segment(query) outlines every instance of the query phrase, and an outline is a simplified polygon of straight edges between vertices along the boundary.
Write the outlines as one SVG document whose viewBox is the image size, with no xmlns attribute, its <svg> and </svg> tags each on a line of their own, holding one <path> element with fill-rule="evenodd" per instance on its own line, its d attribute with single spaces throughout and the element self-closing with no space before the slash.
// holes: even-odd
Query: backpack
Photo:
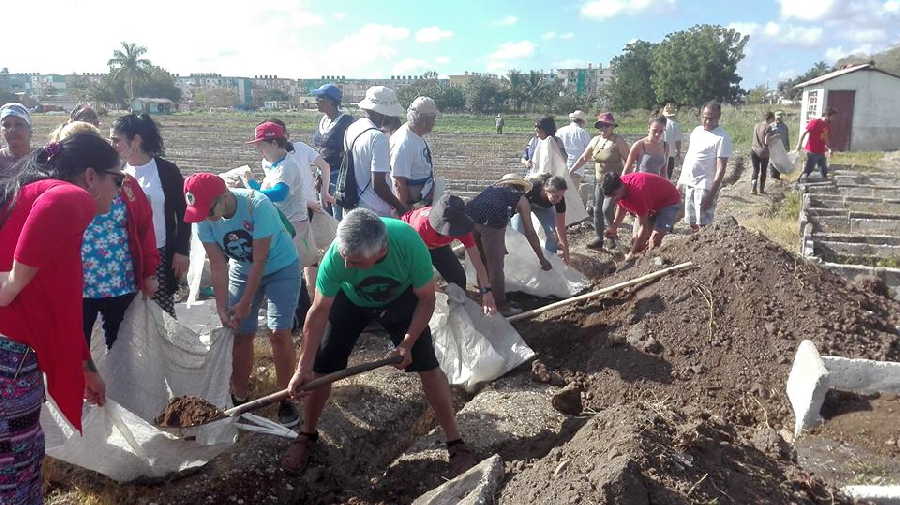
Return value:
<svg viewBox="0 0 900 505">
<path fill-rule="evenodd" d="M 366 191 L 371 183 L 371 176 L 368 184 L 360 192 L 355 175 L 355 169 L 352 151 L 355 143 L 362 134 L 371 130 L 377 130 L 377 128 L 368 128 L 356 136 L 344 153 L 334 193 L 335 200 L 337 205 L 345 209 L 349 210 L 357 207 L 359 203 L 361 194 Z"/>
</svg>

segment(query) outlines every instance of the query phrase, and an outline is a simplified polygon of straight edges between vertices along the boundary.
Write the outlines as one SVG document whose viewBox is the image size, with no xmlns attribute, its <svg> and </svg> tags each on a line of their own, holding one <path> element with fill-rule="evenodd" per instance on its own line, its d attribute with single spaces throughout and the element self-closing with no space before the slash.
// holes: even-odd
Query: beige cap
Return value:
<svg viewBox="0 0 900 505">
<path fill-rule="evenodd" d="M 587 116 L 585 112 L 581 110 L 575 110 L 575 111 L 569 114 L 568 116 L 570 120 L 576 120 L 587 121 Z"/>
<path fill-rule="evenodd" d="M 429 97 L 419 96 L 409 106 L 409 111 L 414 111 L 420 114 L 433 115 L 438 115 L 439 111 L 434 100 Z"/>
<path fill-rule="evenodd" d="M 370 110 L 386 116 L 397 117 L 403 117 L 405 112 L 398 99 L 394 90 L 390 88 L 382 86 L 373 86 L 367 90 L 364 98 L 359 104 L 359 108 L 365 110 Z"/>
</svg>

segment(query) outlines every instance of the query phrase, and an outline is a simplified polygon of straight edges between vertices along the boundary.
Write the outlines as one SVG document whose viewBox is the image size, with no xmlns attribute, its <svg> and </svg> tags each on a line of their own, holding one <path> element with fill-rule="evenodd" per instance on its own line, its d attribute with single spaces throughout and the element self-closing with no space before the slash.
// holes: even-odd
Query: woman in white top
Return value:
<svg viewBox="0 0 900 505">
<path fill-rule="evenodd" d="M 180 280 L 184 278 L 188 269 L 191 232 L 191 226 L 183 221 L 186 205 L 183 190 L 184 179 L 177 165 L 160 157 L 164 152 L 164 145 L 157 125 L 148 114 L 128 114 L 117 119 L 110 128 L 110 141 L 126 165 L 123 171 L 137 179 L 150 202 L 156 243 L 161 259 L 157 274 L 158 289 L 153 298 L 166 312 L 175 317 L 174 296 L 178 289 Z"/>
</svg>

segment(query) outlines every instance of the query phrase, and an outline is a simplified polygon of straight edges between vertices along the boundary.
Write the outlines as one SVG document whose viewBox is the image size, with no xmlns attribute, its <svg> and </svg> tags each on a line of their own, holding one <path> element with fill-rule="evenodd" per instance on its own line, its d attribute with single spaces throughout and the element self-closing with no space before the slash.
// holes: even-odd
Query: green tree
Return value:
<svg viewBox="0 0 900 505">
<path fill-rule="evenodd" d="M 508 98 L 508 93 L 501 81 L 492 77 L 479 75 L 471 78 L 465 87 L 464 92 L 466 105 L 466 109 L 471 112 L 478 113 L 493 113 L 501 111 L 504 107 Z"/>
<path fill-rule="evenodd" d="M 128 97 L 131 102 L 135 97 L 135 80 L 149 77 L 151 66 L 150 60 L 141 57 L 148 51 L 145 47 L 133 43 L 121 42 L 122 50 L 114 50 L 113 57 L 107 62 L 112 74 L 116 77 L 124 77 L 128 85 Z"/>
<path fill-rule="evenodd" d="M 823 61 L 819 61 L 812 66 L 808 71 L 791 79 L 779 82 L 778 87 L 779 92 L 782 97 L 792 100 L 799 100 L 802 95 L 802 89 L 795 89 L 794 86 L 801 83 L 827 73 L 832 69 Z"/>
<path fill-rule="evenodd" d="M 177 103 L 181 101 L 182 91 L 176 86 L 174 77 L 163 68 L 155 66 L 151 66 L 148 71 L 147 77 L 141 81 L 137 88 L 139 95 L 154 98 L 167 98 Z"/>
<path fill-rule="evenodd" d="M 734 102 L 745 93 L 739 86 L 741 78 L 735 69 L 744 56 L 744 48 L 749 40 L 749 36 L 743 36 L 735 30 L 715 25 L 697 25 L 687 30 L 670 33 L 652 50 L 652 62 L 651 81 L 657 103 L 673 102 L 677 104 L 698 106 L 710 100 Z"/>
<path fill-rule="evenodd" d="M 435 102 L 439 110 L 445 112 L 455 112 L 463 110 L 465 106 L 465 98 L 463 90 L 448 85 L 439 81 L 437 72 L 427 72 L 409 85 L 399 88 L 398 93 L 398 98 L 403 105 L 407 106 L 419 96 L 426 96 L 432 98 Z"/>
<path fill-rule="evenodd" d="M 748 104 L 759 104 L 766 103 L 769 95 L 769 91 L 766 85 L 762 84 L 753 88 L 748 92 L 746 100 Z"/>
<path fill-rule="evenodd" d="M 111 74 L 107 74 L 102 78 L 100 82 L 90 86 L 85 97 L 92 102 L 107 104 L 115 104 L 127 108 L 129 100 L 124 78 L 117 78 Z"/>
<path fill-rule="evenodd" d="M 639 40 L 625 46 L 623 54 L 615 57 L 611 60 L 610 67 L 614 76 L 604 89 L 606 99 L 614 110 L 651 109 L 657 102 L 655 94 L 651 84 L 651 65 L 655 44 Z"/>
</svg>

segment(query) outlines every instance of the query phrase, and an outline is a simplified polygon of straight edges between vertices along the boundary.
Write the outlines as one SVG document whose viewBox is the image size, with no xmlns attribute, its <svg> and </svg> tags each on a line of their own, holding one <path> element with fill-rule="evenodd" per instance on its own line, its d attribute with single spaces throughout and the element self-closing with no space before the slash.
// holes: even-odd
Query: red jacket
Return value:
<svg viewBox="0 0 900 505">
<path fill-rule="evenodd" d="M 157 248 L 152 217 L 152 210 L 148 199 L 135 178 L 126 175 L 124 181 L 121 192 L 126 208 L 126 221 L 128 236 L 129 248 L 133 259 L 135 279 L 138 290 L 143 289 L 146 276 L 154 276 L 160 261 L 159 253 Z"/>
</svg>

